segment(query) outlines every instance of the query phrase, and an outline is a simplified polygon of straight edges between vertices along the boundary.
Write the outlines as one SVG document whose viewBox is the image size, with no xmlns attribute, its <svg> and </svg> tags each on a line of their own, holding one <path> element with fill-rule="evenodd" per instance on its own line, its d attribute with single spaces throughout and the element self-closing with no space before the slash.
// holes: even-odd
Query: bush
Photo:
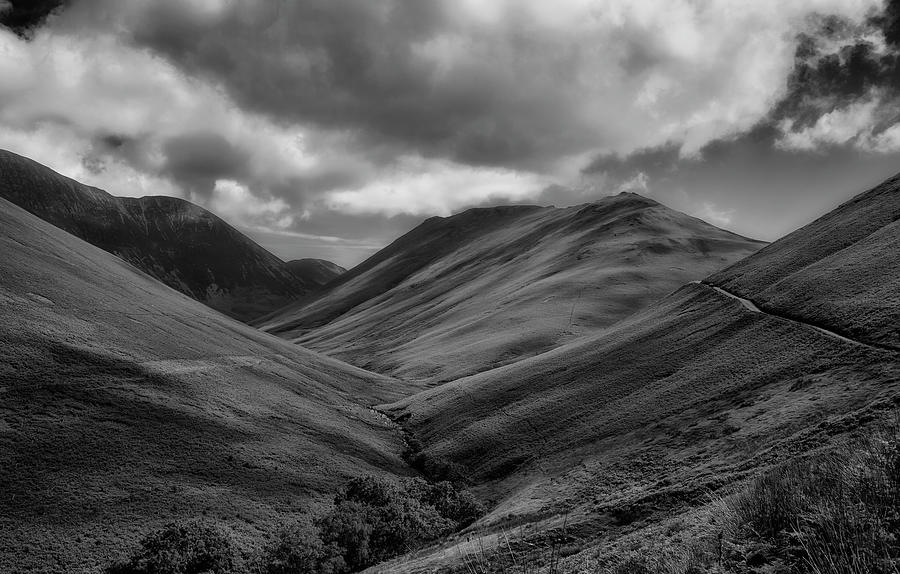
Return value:
<svg viewBox="0 0 900 574">
<path fill-rule="evenodd" d="M 455 523 L 455 529 L 460 529 L 471 524 L 484 513 L 484 508 L 469 491 L 447 481 L 431 483 L 419 478 L 407 480 L 404 484 L 405 490 L 423 504 L 434 507 L 439 514 Z"/>
<path fill-rule="evenodd" d="M 296 525 L 285 531 L 261 556 L 257 570 L 262 574 L 338 574 L 357 571 L 410 551 L 425 543 L 450 533 L 474 521 L 483 509 L 470 493 L 447 483 L 432 484 L 420 479 L 411 479 L 396 483 L 368 476 L 352 479 L 336 497 L 333 510 L 310 525 Z"/>
<path fill-rule="evenodd" d="M 309 524 L 298 523 L 282 531 L 274 542 L 262 552 L 257 570 L 261 574 L 338 574 L 346 571 L 346 566 L 339 547 L 334 544 L 324 544 L 318 530 Z"/>
<path fill-rule="evenodd" d="M 237 572 L 239 560 L 230 537 L 218 527 L 199 521 L 189 521 L 170 524 L 162 529 L 152 533 L 141 541 L 139 550 L 127 562 L 114 565 L 107 569 L 107 574 L 229 574 Z"/>
<path fill-rule="evenodd" d="M 479 516 L 482 508 L 470 493 L 447 482 L 433 484 L 420 479 L 405 480 L 397 483 L 371 477 L 352 479 L 336 497 L 333 510 L 312 523 L 296 523 L 282 530 L 275 540 L 258 554 L 251 568 L 257 574 L 343 574 L 360 570 L 407 552 L 469 524 Z M 240 571 L 238 558 L 229 536 L 217 527 L 196 521 L 168 525 L 144 538 L 138 551 L 127 561 L 107 568 L 106 574 L 236 574 Z"/>
<path fill-rule="evenodd" d="M 413 489 L 407 488 L 414 483 L 399 485 L 369 477 L 353 479 L 341 494 L 337 496 L 335 510 L 318 521 L 324 542 L 342 547 L 344 560 L 351 570 L 358 570 L 412 550 L 423 542 L 435 539 L 456 529 L 457 523 L 417 496 L 428 489 L 416 483 Z"/>
</svg>

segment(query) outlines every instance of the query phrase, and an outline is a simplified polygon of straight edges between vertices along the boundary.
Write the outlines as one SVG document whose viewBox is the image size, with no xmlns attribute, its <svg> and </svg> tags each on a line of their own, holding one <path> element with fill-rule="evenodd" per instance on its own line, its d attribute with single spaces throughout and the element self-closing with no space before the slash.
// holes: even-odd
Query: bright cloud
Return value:
<svg viewBox="0 0 900 574">
<path fill-rule="evenodd" d="M 402 157 L 396 166 L 382 174 L 378 180 L 355 189 L 329 192 L 324 200 L 330 209 L 355 213 L 379 213 L 387 215 L 405 214 L 446 216 L 462 207 L 488 201 L 522 201 L 539 193 L 549 182 L 539 177 L 499 168 L 475 168 L 440 160 L 429 160 L 419 157 Z"/>
</svg>

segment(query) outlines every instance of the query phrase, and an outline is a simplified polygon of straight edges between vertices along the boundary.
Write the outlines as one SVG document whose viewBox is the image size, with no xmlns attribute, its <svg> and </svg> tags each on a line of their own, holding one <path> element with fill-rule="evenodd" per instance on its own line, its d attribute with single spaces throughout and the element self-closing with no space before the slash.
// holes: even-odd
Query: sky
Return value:
<svg viewBox="0 0 900 574">
<path fill-rule="evenodd" d="M 35 159 L 70 177 L 121 196 L 168 195 L 186 198 L 210 209 L 283 258 L 320 257 L 351 267 L 428 217 L 449 215 L 474 206 L 517 203 L 565 206 L 589 202 L 622 191 L 634 191 L 743 235 L 774 240 L 900 170 L 900 0 L 431 0 L 0 0 L 0 146 Z"/>
</svg>

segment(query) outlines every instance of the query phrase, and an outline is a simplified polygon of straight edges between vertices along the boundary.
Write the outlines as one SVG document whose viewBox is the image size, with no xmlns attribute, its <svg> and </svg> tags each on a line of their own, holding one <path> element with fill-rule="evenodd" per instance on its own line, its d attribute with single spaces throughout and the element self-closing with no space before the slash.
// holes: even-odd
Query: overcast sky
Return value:
<svg viewBox="0 0 900 574">
<path fill-rule="evenodd" d="M 578 204 L 624 190 L 636 191 L 721 226 L 757 238 L 773 240 L 899 170 L 900 0 L 887 7 L 881 0 L 54 0 L 0 1 L 0 148 L 30 157 L 76 179 L 122 196 L 175 195 L 203 204 L 284 258 L 325 257 L 349 267 L 431 215 L 446 215 L 477 205 L 501 203 Z"/>
</svg>

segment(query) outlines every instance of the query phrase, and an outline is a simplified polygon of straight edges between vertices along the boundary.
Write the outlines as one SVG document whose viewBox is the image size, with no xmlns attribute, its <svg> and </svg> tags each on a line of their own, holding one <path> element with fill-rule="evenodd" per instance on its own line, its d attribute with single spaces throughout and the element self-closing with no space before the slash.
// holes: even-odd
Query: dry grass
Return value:
<svg viewBox="0 0 900 574">
<path fill-rule="evenodd" d="M 794 571 L 815 574 L 894 574 L 900 570 L 900 426 L 895 423 L 858 442 L 827 455 L 783 466 L 754 481 L 745 491 L 729 499 L 726 506 L 733 516 L 737 527 L 735 537 L 767 548 L 767 553 L 758 560 L 778 561 Z"/>
<path fill-rule="evenodd" d="M 577 540 L 567 534 L 565 521 L 561 529 L 535 533 L 526 536 L 521 529 L 517 532 L 503 529 L 493 540 L 493 546 L 482 537 L 471 539 L 456 548 L 459 559 L 463 566 L 460 570 L 468 574 L 561 574 L 563 571 L 561 566 L 563 558 L 580 550 Z"/>
</svg>

